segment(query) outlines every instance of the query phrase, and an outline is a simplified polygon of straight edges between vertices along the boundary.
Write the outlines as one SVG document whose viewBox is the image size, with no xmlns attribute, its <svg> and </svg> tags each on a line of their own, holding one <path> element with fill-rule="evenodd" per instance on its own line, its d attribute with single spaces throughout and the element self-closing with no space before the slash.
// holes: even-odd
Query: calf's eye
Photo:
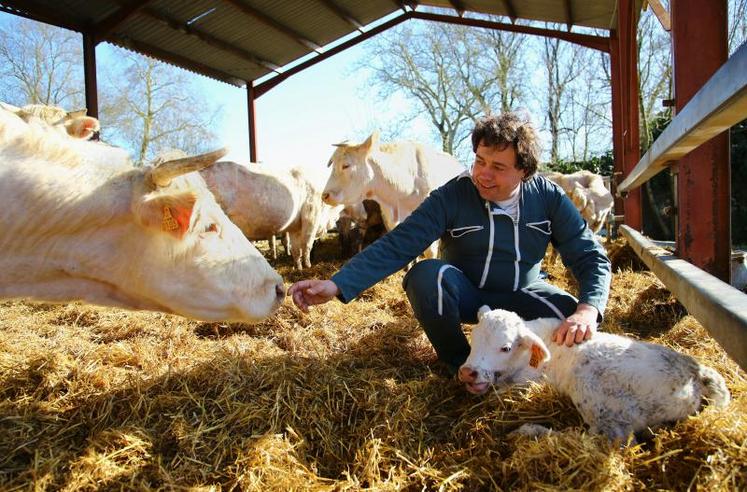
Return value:
<svg viewBox="0 0 747 492">
<path fill-rule="evenodd" d="M 501 352 L 507 353 L 511 351 L 511 347 L 510 345 L 506 345 L 500 348 Z"/>
</svg>

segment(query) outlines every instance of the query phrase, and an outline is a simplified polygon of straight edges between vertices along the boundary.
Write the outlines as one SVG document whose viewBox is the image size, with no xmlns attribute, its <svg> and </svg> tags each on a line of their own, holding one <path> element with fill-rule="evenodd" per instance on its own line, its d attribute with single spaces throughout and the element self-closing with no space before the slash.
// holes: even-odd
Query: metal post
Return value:
<svg viewBox="0 0 747 492">
<path fill-rule="evenodd" d="M 677 255 L 722 280 L 728 282 L 730 274 L 730 169 L 728 132 L 724 132 L 692 151 L 677 162 L 677 204 L 678 216 L 676 236 Z M 680 111 L 728 58 L 727 28 L 728 18 L 727 0 L 712 0 L 708 2 L 697 0 L 674 0 L 671 5 L 672 15 L 673 70 L 676 111 Z"/>
</svg>

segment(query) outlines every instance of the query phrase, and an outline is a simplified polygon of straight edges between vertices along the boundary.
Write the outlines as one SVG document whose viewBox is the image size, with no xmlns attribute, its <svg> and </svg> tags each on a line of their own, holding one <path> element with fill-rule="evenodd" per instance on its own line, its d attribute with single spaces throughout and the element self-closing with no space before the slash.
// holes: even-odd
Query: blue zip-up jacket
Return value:
<svg viewBox="0 0 747 492">
<path fill-rule="evenodd" d="M 441 239 L 442 259 L 461 270 L 478 288 L 494 291 L 516 291 L 538 280 L 542 260 L 551 241 L 581 286 L 579 301 L 596 307 L 601 316 L 606 306 L 611 276 L 611 265 L 604 251 L 570 200 L 557 185 L 538 175 L 521 184 L 518 217 L 516 222 L 498 206 L 481 198 L 469 175 L 465 173 L 453 179 L 431 193 L 418 208 L 398 226 L 352 258 L 331 279 L 340 289 L 340 300 L 348 302 L 377 282 L 402 268 L 419 255 L 435 240 Z"/>
</svg>

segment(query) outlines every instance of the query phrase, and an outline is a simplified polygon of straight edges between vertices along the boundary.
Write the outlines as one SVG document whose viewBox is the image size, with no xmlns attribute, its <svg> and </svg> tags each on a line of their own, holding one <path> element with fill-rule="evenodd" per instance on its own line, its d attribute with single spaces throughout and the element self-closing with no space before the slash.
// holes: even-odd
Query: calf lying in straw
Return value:
<svg viewBox="0 0 747 492">
<path fill-rule="evenodd" d="M 700 364 L 691 357 L 662 346 L 607 333 L 596 333 L 589 341 L 569 348 L 555 344 L 550 337 L 561 321 L 553 318 L 544 318 L 526 322 L 515 313 L 483 306 L 478 313 L 478 325 L 472 330 L 472 348 L 468 358 L 459 371 L 459 378 L 471 393 L 484 393 L 490 384 L 503 386 L 524 383 L 544 376 L 560 392 L 570 397 L 592 433 L 602 433 L 612 440 L 625 441 L 631 434 L 684 418 L 699 411 L 705 398 L 717 406 L 725 406 L 731 399 L 723 377 L 714 370 Z M 521 433 L 536 434 L 537 426 L 527 426 Z"/>
</svg>

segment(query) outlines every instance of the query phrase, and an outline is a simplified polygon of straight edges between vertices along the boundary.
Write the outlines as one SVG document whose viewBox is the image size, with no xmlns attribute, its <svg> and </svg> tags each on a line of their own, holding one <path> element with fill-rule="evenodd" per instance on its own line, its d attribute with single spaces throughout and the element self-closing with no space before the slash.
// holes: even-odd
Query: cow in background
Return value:
<svg viewBox="0 0 747 492">
<path fill-rule="evenodd" d="M 69 112 L 61 108 L 56 106 L 37 104 L 32 104 L 26 105 L 20 108 L 4 103 L 0 102 L 0 107 L 15 114 L 26 122 L 32 122 L 38 120 L 67 133 L 70 137 L 86 140 L 90 139 L 94 134 L 100 130 L 100 125 L 97 119 L 86 115 L 87 110 L 85 109 Z"/>
<path fill-rule="evenodd" d="M 356 205 L 348 205 L 344 207 L 337 222 L 338 235 L 342 257 L 347 258 L 359 252 L 367 245 L 374 241 L 387 232 L 383 222 L 380 205 L 374 200 L 367 199 Z"/>
<path fill-rule="evenodd" d="M 100 305 L 167 312 L 209 321 L 257 322 L 272 314 L 285 299 L 282 278 L 224 214 L 196 170 L 211 165 L 224 151 L 160 163 L 152 167 L 134 167 L 126 151 L 98 142 L 70 138 L 54 126 L 38 121 L 26 122 L 11 111 L 0 109 L 0 251 L 0 298 L 27 298 L 55 302 L 84 301 Z"/>
<path fill-rule="evenodd" d="M 345 143 L 338 144 L 328 164 L 333 168 L 322 195 L 323 200 L 330 205 L 356 205 L 366 199 L 372 199 L 379 203 L 384 224 L 388 230 L 392 230 L 414 210 L 428 195 L 434 189 L 442 185 L 466 169 L 451 155 L 433 150 L 414 142 L 397 142 L 386 144 L 379 144 L 379 132 L 374 132 L 364 143 L 356 145 Z M 437 242 L 425 252 L 426 257 L 437 257 Z"/>
<path fill-rule="evenodd" d="M 315 240 L 325 224 L 325 206 L 321 200 L 321 193 L 301 170 L 276 171 L 257 165 L 250 166 L 230 161 L 225 161 L 217 163 L 201 172 L 204 179 L 229 217 L 250 240 L 264 240 L 287 232 L 290 239 L 291 255 L 298 270 L 311 266 L 311 251 Z"/>
<path fill-rule="evenodd" d="M 563 189 L 587 222 L 590 228 L 594 233 L 598 233 L 605 224 L 614 204 L 614 198 L 605 185 L 603 177 L 590 171 L 582 170 L 569 174 L 564 174 L 556 172 L 540 172 L 539 174 L 556 183 Z"/>
</svg>

